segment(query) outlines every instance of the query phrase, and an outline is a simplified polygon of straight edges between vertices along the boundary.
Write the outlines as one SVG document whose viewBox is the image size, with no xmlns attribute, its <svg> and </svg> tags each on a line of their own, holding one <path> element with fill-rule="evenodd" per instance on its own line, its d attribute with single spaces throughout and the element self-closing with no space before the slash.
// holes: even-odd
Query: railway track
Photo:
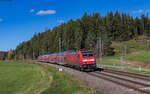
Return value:
<svg viewBox="0 0 150 94">
<path fill-rule="evenodd" d="M 128 78 L 122 78 L 120 77 L 107 74 L 98 72 L 94 72 L 97 74 L 98 74 L 106 76 L 120 80 L 124 81 L 135 84 L 140 85 L 146 87 L 150 87 L 150 85 L 148 84 L 146 84 L 139 82 L 127 79 Z"/>
<path fill-rule="evenodd" d="M 143 94 L 150 94 L 150 91 L 145 90 L 142 88 L 145 88 L 150 87 L 150 84 L 143 83 L 138 81 L 133 81 L 135 80 L 128 79 L 128 77 L 135 78 L 146 81 L 150 81 L 150 78 L 147 78 L 150 76 L 144 75 L 135 74 L 133 73 L 123 72 L 111 70 L 105 70 L 102 72 L 93 72 L 87 73 L 90 75 L 101 79 L 106 80 L 119 85 L 125 87 L 139 92 Z M 119 75 L 124 76 L 125 76 L 125 78 L 119 77 Z"/>
<path fill-rule="evenodd" d="M 150 81 L 150 76 L 146 75 L 138 74 L 128 72 L 120 71 L 113 70 L 109 69 L 105 69 L 103 72 L 111 73 L 120 75 L 134 78 L 143 80 L 148 81 Z"/>
<path fill-rule="evenodd" d="M 91 76 L 96 77 L 96 78 L 105 80 L 116 84 L 117 85 L 127 88 L 128 88 L 127 90 L 128 92 L 132 92 L 133 89 L 134 93 L 136 90 L 138 93 L 139 94 L 150 94 L 150 90 L 149 92 L 147 89 L 144 88 L 150 88 L 150 82 L 149 84 L 140 82 L 139 81 L 135 81 L 127 78 L 130 78 L 128 77 L 132 78 L 147 81 L 147 82 L 150 81 L 150 77 L 149 79 L 150 76 L 138 74 L 131 73 L 119 71 L 105 69 L 104 71 L 100 72 L 99 71 L 93 72 L 87 72 L 85 73 Z M 77 71 L 79 71 L 78 69 Z M 120 78 L 119 76 L 120 74 Z"/>
</svg>

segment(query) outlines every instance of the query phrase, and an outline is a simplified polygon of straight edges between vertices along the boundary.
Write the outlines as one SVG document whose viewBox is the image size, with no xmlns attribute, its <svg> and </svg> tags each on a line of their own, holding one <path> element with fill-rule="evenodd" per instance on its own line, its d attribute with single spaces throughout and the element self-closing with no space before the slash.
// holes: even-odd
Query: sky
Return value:
<svg viewBox="0 0 150 94">
<path fill-rule="evenodd" d="M 30 40 L 35 33 L 38 33 L 43 32 L 47 29 L 52 29 L 57 26 L 70 20 L 71 19 L 75 20 L 82 17 L 84 13 L 90 14 L 94 12 L 98 12 L 103 16 L 105 16 L 109 11 L 113 11 L 114 13 L 117 9 L 120 13 L 129 13 L 131 16 L 136 17 L 136 16 L 140 17 L 141 14 L 150 14 L 150 0 L 0 0 L 0 51 L 7 51 L 11 49 L 15 49 L 17 45 L 19 45 L 21 42 Z"/>
</svg>

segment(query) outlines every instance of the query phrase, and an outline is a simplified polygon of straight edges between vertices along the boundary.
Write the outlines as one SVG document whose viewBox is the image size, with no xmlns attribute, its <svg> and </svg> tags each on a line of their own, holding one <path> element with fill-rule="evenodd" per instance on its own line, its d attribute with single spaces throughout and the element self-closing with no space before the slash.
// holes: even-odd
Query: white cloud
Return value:
<svg viewBox="0 0 150 94">
<path fill-rule="evenodd" d="M 0 22 L 4 21 L 2 20 L 4 19 L 0 18 Z"/>
<path fill-rule="evenodd" d="M 56 11 L 54 10 L 41 10 L 37 12 L 37 15 L 45 15 L 56 14 Z"/>
<path fill-rule="evenodd" d="M 134 14 L 138 13 L 142 13 L 144 11 L 141 9 L 137 10 L 134 10 L 133 12 Z"/>
<path fill-rule="evenodd" d="M 64 20 L 57 20 L 58 23 L 64 23 Z"/>
<path fill-rule="evenodd" d="M 30 11 L 32 14 L 35 10 L 34 9 L 30 9 L 29 13 Z"/>
</svg>

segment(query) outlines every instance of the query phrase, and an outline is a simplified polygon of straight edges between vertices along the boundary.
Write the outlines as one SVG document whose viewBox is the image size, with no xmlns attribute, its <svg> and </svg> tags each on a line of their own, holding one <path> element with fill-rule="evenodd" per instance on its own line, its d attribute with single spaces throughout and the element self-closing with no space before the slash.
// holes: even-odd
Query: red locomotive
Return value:
<svg viewBox="0 0 150 94">
<path fill-rule="evenodd" d="M 82 71 L 87 70 L 94 71 L 96 68 L 96 60 L 94 55 L 92 51 L 76 51 L 78 52 L 72 51 L 67 51 L 63 52 L 54 54 L 39 56 L 37 60 L 39 61 L 46 62 L 61 64 L 61 65 L 68 66 L 80 69 Z"/>
</svg>

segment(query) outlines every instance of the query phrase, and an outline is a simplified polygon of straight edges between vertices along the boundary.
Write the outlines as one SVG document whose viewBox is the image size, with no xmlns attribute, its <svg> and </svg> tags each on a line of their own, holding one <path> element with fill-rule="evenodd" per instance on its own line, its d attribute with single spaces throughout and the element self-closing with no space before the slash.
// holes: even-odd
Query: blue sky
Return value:
<svg viewBox="0 0 150 94">
<path fill-rule="evenodd" d="M 40 32 L 44 32 L 46 28 L 47 29 L 51 29 L 56 26 L 57 26 L 63 22 L 66 22 L 71 19 L 76 19 L 82 17 L 85 12 L 89 14 L 94 12 L 98 12 L 102 14 L 100 15 L 106 15 L 111 9 L 114 13 L 117 10 L 122 13 L 123 12 L 129 13 L 131 15 L 135 17 L 135 16 L 139 16 L 143 13 L 146 14 L 146 13 L 150 14 L 150 0 L 5 0 L 0 0 L 0 51 L 7 51 L 11 49 L 15 49 L 18 44 L 24 41 L 31 39 L 34 34 Z"/>
</svg>

